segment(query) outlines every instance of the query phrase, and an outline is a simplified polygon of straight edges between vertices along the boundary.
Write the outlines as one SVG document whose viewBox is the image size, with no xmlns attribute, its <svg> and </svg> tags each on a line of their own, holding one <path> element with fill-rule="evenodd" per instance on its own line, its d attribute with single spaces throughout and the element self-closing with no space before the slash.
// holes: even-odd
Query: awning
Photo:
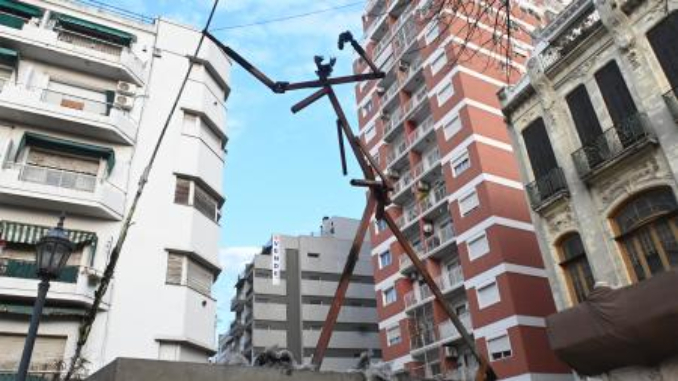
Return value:
<svg viewBox="0 0 678 381">
<path fill-rule="evenodd" d="M 0 238 L 11 243 L 19 243 L 33 245 L 37 243 L 52 227 L 43 226 L 7 221 L 0 221 Z M 92 245 L 96 248 L 98 241 L 97 233 L 75 230 L 65 230 L 70 240 L 78 246 Z"/>
<path fill-rule="evenodd" d="M 0 10 L 6 11 L 10 13 L 26 17 L 27 18 L 38 17 L 42 17 L 43 11 L 41 8 L 28 4 L 13 0 L 0 0 Z"/>
<path fill-rule="evenodd" d="M 98 37 L 118 43 L 122 45 L 129 46 L 136 39 L 134 35 L 120 30 L 67 15 L 61 14 L 56 17 L 59 24 L 64 27 L 78 31 L 84 31 L 90 33 L 96 34 Z"/>
<path fill-rule="evenodd" d="M 19 56 L 17 51 L 8 48 L 0 47 L 0 64 L 15 67 L 18 61 Z"/>
<path fill-rule="evenodd" d="M 86 314 L 86 310 L 81 308 L 57 307 L 51 307 L 47 306 L 43 308 L 42 316 L 63 317 L 81 317 Z M 0 305 L 0 313 L 4 313 L 18 315 L 24 315 L 31 316 L 33 311 L 33 307 L 34 306 L 4 303 Z"/>
<path fill-rule="evenodd" d="M 19 154 L 25 146 L 39 147 L 46 149 L 51 149 L 58 152 L 71 153 L 69 154 L 92 157 L 99 159 L 103 159 L 107 161 L 108 172 L 111 173 L 115 163 L 115 153 L 111 148 L 103 147 L 71 141 L 34 133 L 25 133 L 19 146 L 16 152 L 18 157 Z"/>
</svg>

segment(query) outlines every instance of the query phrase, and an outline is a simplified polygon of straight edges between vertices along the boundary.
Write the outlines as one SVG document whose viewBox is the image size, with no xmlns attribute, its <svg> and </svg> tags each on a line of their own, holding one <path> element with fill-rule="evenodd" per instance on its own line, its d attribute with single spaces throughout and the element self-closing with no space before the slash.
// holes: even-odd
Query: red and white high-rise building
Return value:
<svg viewBox="0 0 678 381">
<path fill-rule="evenodd" d="M 480 23 L 473 41 L 468 44 L 466 57 L 455 59 L 466 26 L 460 17 L 448 26 L 444 20 L 422 21 L 431 1 L 373 0 L 367 4 L 364 18 L 365 40 L 368 53 L 387 74 L 384 80 L 358 84 L 356 88 L 361 138 L 384 169 L 396 179 L 389 212 L 393 215 L 445 295 L 472 334 L 479 351 L 486 356 L 502 380 L 572 380 L 571 372 L 549 349 L 544 318 L 556 310 L 528 211 L 528 207 L 496 93 L 507 84 L 504 57 L 478 45 L 492 36 L 491 27 Z M 372 251 L 382 353 L 394 371 L 425 377 L 443 376 L 455 380 L 472 380 L 477 365 L 455 329 L 435 303 L 429 289 L 416 274 L 415 269 L 390 231 L 375 221 L 371 229 Z M 514 22 L 522 27 L 513 31 L 513 82 L 522 74 L 531 47 L 528 31 L 539 22 L 539 10 L 532 6 L 515 4 Z M 366 73 L 370 69 L 359 58 L 353 66 L 356 73 Z"/>
</svg>

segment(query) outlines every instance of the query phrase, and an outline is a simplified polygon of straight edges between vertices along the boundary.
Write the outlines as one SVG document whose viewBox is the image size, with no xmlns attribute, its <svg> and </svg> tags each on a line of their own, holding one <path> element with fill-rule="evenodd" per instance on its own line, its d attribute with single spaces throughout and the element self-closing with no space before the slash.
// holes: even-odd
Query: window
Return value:
<svg viewBox="0 0 678 381">
<path fill-rule="evenodd" d="M 181 285 L 186 286 L 204 295 L 210 295 L 212 285 L 214 281 L 214 276 L 211 270 L 200 264 L 183 253 L 168 252 L 166 275 L 166 284 Z"/>
<path fill-rule="evenodd" d="M 435 21 L 434 21 L 430 24 L 429 25 L 425 35 L 425 39 L 426 45 L 428 45 L 432 43 L 439 36 L 440 32 L 439 24 Z"/>
<path fill-rule="evenodd" d="M 100 164 L 99 160 L 85 157 L 72 155 L 40 149 L 34 146 L 30 146 L 29 151 L 26 157 L 26 161 L 20 174 L 20 179 L 24 181 L 36 183 L 63 188 L 73 189 L 81 191 L 94 192 L 96 187 Z"/>
<path fill-rule="evenodd" d="M 388 329 L 387 328 L 386 335 L 387 339 L 387 343 L 388 347 L 396 345 L 402 342 L 402 339 L 400 327 L 397 325 Z"/>
<path fill-rule="evenodd" d="M 386 305 L 393 303 L 397 300 L 397 293 L 394 287 L 391 287 L 384 290 L 383 291 L 383 304 Z"/>
<path fill-rule="evenodd" d="M 678 88 L 678 44 L 675 43 L 675 39 L 678 34 L 678 12 L 674 11 L 657 25 L 647 33 L 648 40 L 672 88 L 674 89 Z"/>
<path fill-rule="evenodd" d="M 362 108 L 362 116 L 365 117 L 371 112 L 373 108 L 373 104 L 372 100 L 369 100 Z"/>
<path fill-rule="evenodd" d="M 307 255 L 309 258 L 316 258 L 316 259 L 320 257 L 320 253 L 308 252 Z"/>
<path fill-rule="evenodd" d="M 471 167 L 470 157 L 467 150 L 464 153 L 452 161 L 451 165 L 452 167 L 453 177 L 457 177 Z"/>
<path fill-rule="evenodd" d="M 446 140 L 448 140 L 459 131 L 461 130 L 462 126 L 460 118 L 458 114 L 456 114 L 448 121 L 443 123 L 443 129 L 444 135 Z"/>
<path fill-rule="evenodd" d="M 439 107 L 440 106 L 446 102 L 448 100 L 454 95 L 454 87 L 452 81 L 450 80 L 451 81 L 446 84 L 437 92 L 437 98 Z"/>
<path fill-rule="evenodd" d="M 216 222 L 220 221 L 221 213 L 220 209 L 222 201 L 204 186 L 191 179 L 177 177 L 176 182 L 174 200 L 175 204 L 187 205 L 192 206 L 201 213 L 210 219 Z"/>
<path fill-rule="evenodd" d="M 637 114 L 638 111 L 620 70 L 616 62 L 611 61 L 595 73 L 595 78 L 607 108 L 609 114 L 615 126 L 619 130 L 623 145 L 625 142 L 623 138 L 626 134 L 621 129 L 626 127 L 624 125 L 629 118 Z"/>
<path fill-rule="evenodd" d="M 369 142 L 375 137 L 376 133 L 375 124 L 370 124 L 365 130 L 365 141 L 368 142 Z"/>
<path fill-rule="evenodd" d="M 500 298 L 499 290 L 497 286 L 496 281 L 492 281 L 491 283 L 481 286 L 476 289 L 478 301 L 479 309 L 482 309 L 499 302 Z"/>
<path fill-rule="evenodd" d="M 383 268 L 392 264 L 392 256 L 389 250 L 379 254 L 379 269 Z"/>
<path fill-rule="evenodd" d="M 13 72 L 13 69 L 9 67 L 0 66 L 0 89 L 4 88 L 5 84 L 9 82 Z"/>
<path fill-rule="evenodd" d="M 467 246 L 469 254 L 470 259 L 474 260 L 480 257 L 489 252 L 489 243 L 487 237 L 485 233 L 468 241 Z"/>
<path fill-rule="evenodd" d="M 224 138 L 215 132 L 199 115 L 186 112 L 184 113 L 183 132 L 185 134 L 194 137 L 199 138 L 206 146 L 219 155 L 224 151 L 226 142 Z"/>
<path fill-rule="evenodd" d="M 523 139 L 525 143 L 525 146 L 535 179 L 538 180 L 546 177 L 552 170 L 558 166 L 546 129 L 543 119 L 539 118 L 528 125 L 522 132 Z"/>
<path fill-rule="evenodd" d="M 581 142 L 584 146 L 592 144 L 602 133 L 602 129 L 588 93 L 583 83 L 566 96 L 566 100 L 576 128 L 579 137 Z"/>
<path fill-rule="evenodd" d="M 386 220 L 376 220 L 374 224 L 375 224 L 375 233 L 378 234 L 383 231 L 387 229 L 388 226 L 387 225 L 385 221 Z"/>
<path fill-rule="evenodd" d="M 476 190 L 473 190 L 472 192 L 466 195 L 459 199 L 459 209 L 461 216 L 465 216 L 475 209 L 479 206 L 479 199 Z"/>
<path fill-rule="evenodd" d="M 58 370 L 57 363 L 64 358 L 67 340 L 67 336 L 44 336 L 39 333 L 35 341 L 33 355 L 31 359 L 31 369 L 45 371 L 45 373 Z M 0 362 L 2 369 L 7 370 L 14 369 L 14 373 L 19 366 L 22 355 L 26 338 L 26 334 L 15 334 L 2 332 L 0 335 L 0 348 L 2 348 L 2 354 L 0 357 Z M 9 375 L 8 379 L 16 379 Z"/>
<path fill-rule="evenodd" d="M 576 233 L 566 236 L 559 245 L 562 259 L 560 265 L 565 274 L 572 298 L 576 304 L 585 300 L 588 294 L 593 288 L 595 282 L 580 235 Z"/>
<path fill-rule="evenodd" d="M 447 62 L 447 59 L 446 54 L 444 50 L 441 50 L 440 52 L 434 59 L 431 63 L 431 68 L 432 74 L 436 74 L 437 73 L 441 70 L 443 69 Z"/>
<path fill-rule="evenodd" d="M 491 361 L 495 361 L 507 358 L 512 356 L 512 351 L 510 341 L 508 334 L 506 334 L 487 340 L 488 351 Z"/>
<path fill-rule="evenodd" d="M 655 274 L 678 267 L 678 218 L 674 215 L 678 208 L 678 204 L 672 190 L 668 188 L 659 188 L 644 193 L 630 200 L 617 212 L 613 218 L 619 233 L 617 240 L 621 245 L 627 261 L 630 265 L 634 280 L 641 281 L 651 277 Z"/>
</svg>

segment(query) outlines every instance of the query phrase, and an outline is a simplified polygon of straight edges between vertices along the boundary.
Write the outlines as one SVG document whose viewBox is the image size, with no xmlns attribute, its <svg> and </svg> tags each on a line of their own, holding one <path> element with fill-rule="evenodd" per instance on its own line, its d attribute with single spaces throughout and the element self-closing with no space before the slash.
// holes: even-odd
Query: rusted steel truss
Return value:
<svg viewBox="0 0 678 381">
<path fill-rule="evenodd" d="M 497 377 L 487 360 L 478 351 L 472 338 L 452 308 L 446 301 L 438 286 L 390 214 L 385 211 L 391 203 L 389 192 L 393 190 L 392 179 L 382 171 L 363 143 L 354 134 L 344 111 L 333 89 L 334 85 L 347 84 L 370 80 L 382 79 L 386 76 L 373 62 L 349 32 L 342 33 L 339 38 L 338 46 L 341 50 L 347 42 L 358 53 L 371 69 L 371 73 L 335 77 L 331 77 L 335 59 L 325 63 L 323 58 L 318 56 L 314 58 L 317 68 L 318 79 L 294 83 L 284 82 L 274 82 L 236 52 L 223 44 L 208 32 L 207 37 L 220 47 L 227 55 L 275 93 L 283 93 L 294 90 L 320 88 L 315 92 L 291 107 L 292 113 L 297 113 L 324 97 L 328 98 L 337 116 L 337 127 L 341 161 L 343 174 L 347 174 L 344 140 L 345 138 L 361 169 L 364 179 L 353 179 L 350 185 L 368 188 L 368 200 L 350 250 L 331 306 L 321 332 L 311 363 L 318 369 L 320 368 L 349 285 L 372 215 L 378 220 L 384 220 L 435 297 L 435 302 L 445 312 L 480 365 L 476 378 L 477 381 L 495 381 Z"/>
</svg>

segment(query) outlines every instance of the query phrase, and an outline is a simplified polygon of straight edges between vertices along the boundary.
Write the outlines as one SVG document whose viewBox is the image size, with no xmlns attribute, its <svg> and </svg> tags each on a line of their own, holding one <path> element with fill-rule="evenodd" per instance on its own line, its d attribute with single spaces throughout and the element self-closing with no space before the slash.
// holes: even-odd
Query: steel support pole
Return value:
<svg viewBox="0 0 678 381">
<path fill-rule="evenodd" d="M 319 370 L 324 358 L 325 352 L 328 346 L 341 308 L 356 264 L 359 258 L 360 252 L 365 239 L 370 219 L 374 211 L 376 204 L 374 197 L 370 194 L 357 231 L 354 237 L 337 289 L 319 338 L 312 359 L 312 364 L 316 370 Z"/>
<path fill-rule="evenodd" d="M 39 284 L 37 297 L 31 317 L 29 328 L 25 343 L 16 381 L 25 381 L 27 377 L 28 372 L 33 351 L 42 312 L 44 306 L 46 301 L 46 298 L 50 285 L 48 278 L 43 278 Z"/>
</svg>

